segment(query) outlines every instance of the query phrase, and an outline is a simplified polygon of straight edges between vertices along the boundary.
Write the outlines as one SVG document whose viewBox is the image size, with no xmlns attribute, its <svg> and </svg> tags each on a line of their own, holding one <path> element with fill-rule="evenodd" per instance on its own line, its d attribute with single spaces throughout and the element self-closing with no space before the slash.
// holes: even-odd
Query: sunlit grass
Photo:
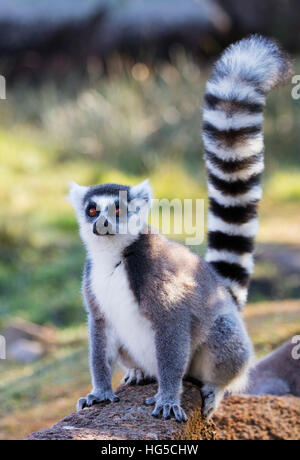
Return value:
<svg viewBox="0 0 300 460">
<path fill-rule="evenodd" d="M 267 199 L 272 200 L 274 205 L 280 205 L 286 202 L 300 202 L 300 170 L 293 170 L 276 171 L 269 179 L 267 183 L 267 192 L 268 190 Z"/>
</svg>

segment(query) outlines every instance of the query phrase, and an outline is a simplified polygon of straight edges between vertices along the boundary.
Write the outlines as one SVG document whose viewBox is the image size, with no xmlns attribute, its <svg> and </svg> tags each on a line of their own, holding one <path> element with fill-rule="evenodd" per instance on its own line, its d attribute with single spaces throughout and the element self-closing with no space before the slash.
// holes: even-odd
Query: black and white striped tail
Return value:
<svg viewBox="0 0 300 460">
<path fill-rule="evenodd" d="M 212 264 L 227 286 L 241 310 L 247 299 L 249 281 L 253 268 L 254 239 L 258 230 L 257 205 L 262 195 L 260 180 L 264 167 L 264 148 L 262 127 L 266 93 L 273 87 L 289 76 L 291 72 L 291 66 L 286 56 L 274 42 L 263 37 L 255 35 L 230 46 L 217 62 L 206 87 L 203 117 L 203 137 L 208 178 L 208 190 L 210 205 L 208 219 L 208 250 L 205 259 Z"/>
</svg>

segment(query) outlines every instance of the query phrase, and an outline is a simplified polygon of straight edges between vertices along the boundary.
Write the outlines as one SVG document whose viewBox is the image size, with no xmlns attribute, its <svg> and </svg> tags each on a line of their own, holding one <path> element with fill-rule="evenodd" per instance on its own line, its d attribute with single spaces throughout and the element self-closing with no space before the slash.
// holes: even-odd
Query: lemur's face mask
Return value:
<svg viewBox="0 0 300 460">
<path fill-rule="evenodd" d="M 107 188 L 105 184 L 96 188 L 75 186 L 85 190 L 80 190 L 83 196 L 80 200 L 81 206 L 77 202 L 74 187 L 70 190 L 70 200 L 76 211 L 80 226 L 86 238 L 88 234 L 99 237 L 114 235 L 137 235 L 146 224 L 151 204 L 152 192 L 148 181 L 145 181 L 124 191 L 124 187 L 115 185 L 114 193 L 106 193 Z M 75 191 L 80 192 L 78 188 Z"/>
<path fill-rule="evenodd" d="M 91 225 L 93 233 L 98 236 L 125 234 L 129 234 L 138 232 L 142 221 L 145 221 L 146 216 L 143 216 L 142 210 L 145 209 L 145 203 L 142 203 L 140 199 L 138 201 L 129 199 L 127 191 L 120 191 L 118 197 L 105 196 L 95 197 L 86 205 L 86 219 Z"/>
</svg>

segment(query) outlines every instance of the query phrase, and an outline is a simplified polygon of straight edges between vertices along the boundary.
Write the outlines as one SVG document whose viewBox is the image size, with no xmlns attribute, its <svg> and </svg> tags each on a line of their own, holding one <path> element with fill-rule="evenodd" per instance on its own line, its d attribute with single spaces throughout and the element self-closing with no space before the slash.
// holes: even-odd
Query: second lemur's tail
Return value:
<svg viewBox="0 0 300 460">
<path fill-rule="evenodd" d="M 254 239 L 258 229 L 257 206 L 262 194 L 260 180 L 264 167 L 263 152 L 264 148 L 262 126 L 266 92 L 291 75 L 291 64 L 282 50 L 272 40 L 255 35 L 232 45 L 225 51 L 217 62 L 206 87 L 203 116 L 203 137 L 208 178 L 208 191 L 210 205 L 208 219 L 208 246 L 206 260 L 212 264 L 222 279 L 241 310 L 247 299 L 249 281 L 253 268 Z"/>
</svg>

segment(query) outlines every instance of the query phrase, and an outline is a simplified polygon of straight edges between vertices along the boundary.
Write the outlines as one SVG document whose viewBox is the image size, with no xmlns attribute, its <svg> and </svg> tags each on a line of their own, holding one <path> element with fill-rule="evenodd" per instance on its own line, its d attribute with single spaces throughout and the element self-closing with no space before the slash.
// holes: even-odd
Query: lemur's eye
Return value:
<svg viewBox="0 0 300 460">
<path fill-rule="evenodd" d="M 95 216 L 97 213 L 97 209 L 94 207 L 90 207 L 92 208 L 89 208 L 88 212 L 90 216 Z"/>
</svg>

